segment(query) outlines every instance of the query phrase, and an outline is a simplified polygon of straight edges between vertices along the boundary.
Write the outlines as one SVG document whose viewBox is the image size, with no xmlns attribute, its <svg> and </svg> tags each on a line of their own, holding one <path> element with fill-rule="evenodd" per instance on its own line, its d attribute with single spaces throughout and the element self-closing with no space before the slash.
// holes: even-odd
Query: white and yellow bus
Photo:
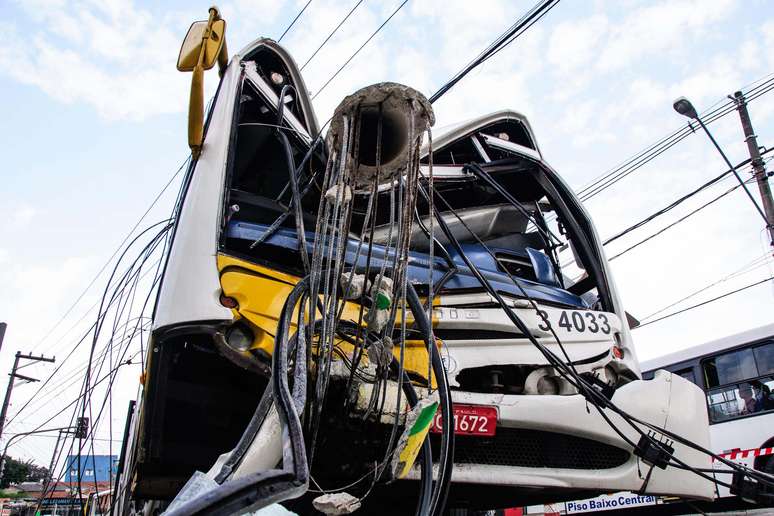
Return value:
<svg viewBox="0 0 774 516">
<path fill-rule="evenodd" d="M 432 325 L 439 342 L 454 405 L 455 439 L 453 476 L 447 507 L 497 508 L 643 488 L 646 493 L 712 498 L 713 484 L 683 469 L 647 467 L 633 451 L 640 432 L 608 409 L 598 413 L 565 375 L 559 374 L 531 339 L 571 364 L 577 374 L 598 386 L 620 408 L 646 422 L 667 429 L 705 447 L 710 443 L 702 390 L 678 375 L 662 373 L 643 381 L 624 309 L 593 221 L 560 174 L 547 164 L 525 116 L 505 109 L 434 133 L 432 158 L 437 207 L 449 233 L 437 230 L 433 255 L 427 230 L 432 214 L 426 201 L 418 200 L 407 267 L 410 282 L 426 297 L 432 264 Z M 313 241 L 328 150 L 301 75 L 292 57 L 272 39 L 258 39 L 222 64 L 220 83 L 185 179 L 181 203 L 155 309 L 144 388 L 131 431 L 122 490 L 138 508 L 146 503 L 164 507 L 196 471 L 208 472 L 215 489 L 258 476 L 283 458 L 279 426 L 255 428 L 277 416 L 260 403 L 269 378 L 278 318 L 289 292 L 304 274 L 303 248 Z M 412 512 L 420 469 L 399 481 L 381 477 L 373 490 L 367 490 L 392 423 L 388 409 L 368 410 L 373 369 L 352 370 L 352 354 L 345 342 L 332 369 L 328 406 L 348 407 L 345 412 L 325 413 L 310 469 L 318 491 L 350 484 L 370 494 L 368 512 Z M 369 260 L 375 269 L 390 256 L 389 201 L 385 193 L 373 215 L 368 257 L 346 251 L 342 266 L 354 269 Z M 424 346 L 406 340 L 405 369 L 420 392 L 435 385 Z M 531 338 L 516 328 L 470 268 L 472 263 L 523 322 Z M 365 233 L 365 208 L 355 195 L 348 246 L 355 246 Z M 676 442 L 674 454 L 693 467 L 710 467 L 709 458 Z M 422 182 L 429 176 L 430 152 L 426 145 L 421 155 Z M 578 265 L 562 269 L 558 256 L 571 251 Z M 386 393 L 397 389 L 397 376 L 380 385 Z M 300 202 L 293 203 L 291 178 L 298 183 Z M 430 433 L 431 448 L 438 449 L 438 434 Z"/>
</svg>

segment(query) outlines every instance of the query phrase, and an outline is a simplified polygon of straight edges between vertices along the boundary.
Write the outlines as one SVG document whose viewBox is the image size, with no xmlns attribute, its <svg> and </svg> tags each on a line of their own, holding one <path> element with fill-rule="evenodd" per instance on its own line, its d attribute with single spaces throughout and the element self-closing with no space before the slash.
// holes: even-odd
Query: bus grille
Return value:
<svg viewBox="0 0 774 516">
<path fill-rule="evenodd" d="M 543 431 L 497 427 L 497 437 L 490 438 L 466 436 L 455 436 L 454 462 L 458 464 L 473 464 L 545 468 L 587 469 L 592 470 L 615 468 L 626 463 L 630 455 L 627 451 L 607 444 L 576 436 Z M 431 438 L 434 461 L 438 460 L 441 437 L 434 433 Z"/>
</svg>

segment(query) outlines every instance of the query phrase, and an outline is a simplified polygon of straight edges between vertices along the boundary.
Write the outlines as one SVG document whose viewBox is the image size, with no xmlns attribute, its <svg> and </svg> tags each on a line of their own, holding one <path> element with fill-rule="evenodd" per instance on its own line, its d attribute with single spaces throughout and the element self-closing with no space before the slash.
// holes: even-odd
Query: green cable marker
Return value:
<svg viewBox="0 0 774 516">
<path fill-rule="evenodd" d="M 390 308 L 391 304 L 391 300 L 389 296 L 383 292 L 379 291 L 376 296 L 375 303 L 375 307 L 380 310 L 384 310 Z"/>
</svg>

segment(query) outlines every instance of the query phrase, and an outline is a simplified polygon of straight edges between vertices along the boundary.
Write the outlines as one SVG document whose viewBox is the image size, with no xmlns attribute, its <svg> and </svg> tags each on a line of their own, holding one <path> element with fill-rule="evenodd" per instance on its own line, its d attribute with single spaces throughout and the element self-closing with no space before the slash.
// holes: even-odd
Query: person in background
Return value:
<svg viewBox="0 0 774 516">
<path fill-rule="evenodd" d="M 742 415 L 746 415 L 756 413 L 762 409 L 762 400 L 757 399 L 755 389 L 753 387 L 752 383 L 748 384 L 739 385 L 739 395 L 742 400 L 744 405 L 740 413 Z M 757 392 L 761 392 L 759 388 Z"/>
</svg>

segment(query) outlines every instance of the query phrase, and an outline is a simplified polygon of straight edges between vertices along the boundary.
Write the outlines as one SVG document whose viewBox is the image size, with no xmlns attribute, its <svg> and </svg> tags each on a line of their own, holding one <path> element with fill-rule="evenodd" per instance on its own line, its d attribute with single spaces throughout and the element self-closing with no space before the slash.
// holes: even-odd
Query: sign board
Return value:
<svg viewBox="0 0 774 516">
<path fill-rule="evenodd" d="M 653 505 L 657 504 L 657 497 L 650 495 L 639 495 L 627 492 L 622 492 L 609 495 L 602 495 L 594 498 L 583 500 L 571 501 L 565 502 L 565 509 L 567 514 L 585 513 L 628 508 L 633 507 Z"/>
</svg>

